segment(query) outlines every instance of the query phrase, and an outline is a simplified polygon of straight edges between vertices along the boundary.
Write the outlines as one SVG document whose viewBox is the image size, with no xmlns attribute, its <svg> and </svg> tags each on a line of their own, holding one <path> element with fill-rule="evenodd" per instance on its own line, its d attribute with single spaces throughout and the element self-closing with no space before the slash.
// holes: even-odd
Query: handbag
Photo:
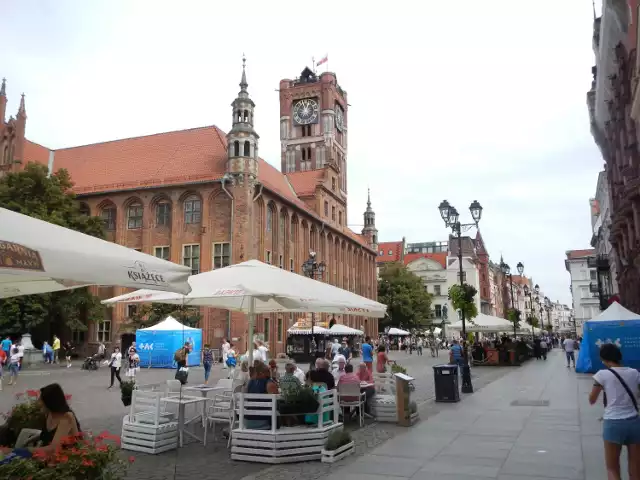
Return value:
<svg viewBox="0 0 640 480">
<path fill-rule="evenodd" d="M 175 376 L 175 379 L 181 382 L 182 386 L 183 385 L 187 383 L 188 375 L 188 368 L 186 367 L 182 367 L 176 372 Z"/>
<path fill-rule="evenodd" d="M 619 381 L 622 385 L 628 394 L 631 399 L 635 409 L 638 413 L 638 403 L 636 398 L 629 387 L 626 383 L 617 372 L 610 368 L 606 369 L 611 372 Z M 603 392 L 603 401 L 605 408 L 607 405 L 607 399 L 606 394 L 607 393 Z"/>
</svg>

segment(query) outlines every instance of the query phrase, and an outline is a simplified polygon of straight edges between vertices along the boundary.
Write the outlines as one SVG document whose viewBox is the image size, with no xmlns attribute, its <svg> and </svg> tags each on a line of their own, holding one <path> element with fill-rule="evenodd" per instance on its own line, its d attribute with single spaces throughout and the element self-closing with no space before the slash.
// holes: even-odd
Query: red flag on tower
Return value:
<svg viewBox="0 0 640 480">
<path fill-rule="evenodd" d="M 316 64 L 316 66 L 319 66 L 327 62 L 328 60 L 328 54 L 327 54 L 319 60 Z"/>
</svg>

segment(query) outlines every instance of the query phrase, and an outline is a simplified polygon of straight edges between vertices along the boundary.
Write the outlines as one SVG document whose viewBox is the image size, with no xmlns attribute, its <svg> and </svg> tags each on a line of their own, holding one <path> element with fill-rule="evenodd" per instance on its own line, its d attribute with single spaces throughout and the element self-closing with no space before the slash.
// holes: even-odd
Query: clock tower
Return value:
<svg viewBox="0 0 640 480">
<path fill-rule="evenodd" d="M 333 164 L 339 173 L 339 188 L 342 198 L 346 203 L 347 186 L 347 94 L 338 84 L 335 73 L 327 72 L 318 75 L 308 67 L 303 70 L 298 78 L 294 80 L 285 79 L 280 82 L 280 110 L 281 164 L 283 173 L 322 169 L 328 164 Z"/>
</svg>

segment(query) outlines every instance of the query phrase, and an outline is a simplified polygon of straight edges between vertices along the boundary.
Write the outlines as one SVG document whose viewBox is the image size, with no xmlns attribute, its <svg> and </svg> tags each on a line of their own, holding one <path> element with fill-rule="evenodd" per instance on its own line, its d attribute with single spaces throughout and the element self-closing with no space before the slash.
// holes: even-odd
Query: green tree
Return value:
<svg viewBox="0 0 640 480">
<path fill-rule="evenodd" d="M 526 319 L 526 323 L 531 326 L 535 328 L 538 328 L 539 324 L 539 322 L 538 318 L 534 315 L 528 315 Z"/>
<path fill-rule="evenodd" d="M 171 316 L 185 325 L 191 327 L 197 327 L 201 317 L 201 312 L 199 307 L 193 307 L 187 306 L 156 303 L 152 304 L 140 304 L 132 316 L 127 326 L 134 329 L 145 328 L 152 326 L 166 318 L 167 316 Z"/>
<path fill-rule="evenodd" d="M 421 328 L 430 323 L 430 318 L 432 317 L 431 302 L 432 298 L 430 294 L 426 292 L 421 278 L 412 273 L 404 266 L 398 263 L 392 263 L 383 265 L 380 271 L 378 286 L 378 300 L 382 303 L 387 305 L 387 316 L 379 322 L 382 327 L 402 327 L 406 329 L 415 328 Z"/>
<path fill-rule="evenodd" d="M 463 285 L 457 284 L 450 287 L 448 292 L 448 296 L 451 301 L 453 308 L 457 311 L 462 311 L 465 317 L 465 321 L 472 323 L 474 318 L 478 316 L 478 312 L 475 300 L 475 295 L 477 294 L 477 290 L 471 285 L 464 283 Z"/>
<path fill-rule="evenodd" d="M 97 217 L 92 217 L 81 213 L 77 200 L 71 190 L 73 184 L 67 171 L 62 169 L 50 175 L 46 166 L 29 162 L 23 172 L 9 173 L 0 179 L 0 206 L 27 215 L 100 238 L 104 238 L 103 222 Z M 31 332 L 35 341 L 50 338 L 54 333 L 60 335 L 62 330 L 67 327 L 73 330 L 86 330 L 88 321 L 102 320 L 103 310 L 98 299 L 90 293 L 89 288 L 82 288 L 67 291 L 17 297 L 0 300 L 0 334 L 18 334 Z"/>
<path fill-rule="evenodd" d="M 513 309 L 508 309 L 507 315 L 507 319 L 512 323 L 515 325 L 516 330 L 520 328 L 521 320 L 521 314 L 520 310 L 511 308 Z"/>
</svg>

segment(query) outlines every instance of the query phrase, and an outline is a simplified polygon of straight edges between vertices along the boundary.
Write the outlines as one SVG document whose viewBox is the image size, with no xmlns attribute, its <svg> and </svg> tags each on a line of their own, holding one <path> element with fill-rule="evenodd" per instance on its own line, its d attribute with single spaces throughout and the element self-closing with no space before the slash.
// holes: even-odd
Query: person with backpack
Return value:
<svg viewBox="0 0 640 480">
<path fill-rule="evenodd" d="M 600 394 L 604 394 L 603 436 L 605 455 L 605 461 L 609 480 L 621 480 L 620 463 L 620 455 L 623 446 L 627 446 L 629 478 L 633 479 L 640 478 L 640 420 L 637 395 L 640 385 L 640 372 L 632 368 L 622 366 L 622 354 L 620 350 L 615 344 L 607 343 L 600 348 L 600 359 L 606 368 L 600 370 L 593 376 L 594 384 L 589 395 L 590 404 L 595 404 Z"/>
<path fill-rule="evenodd" d="M 184 346 L 177 350 L 174 354 L 174 360 L 177 366 L 176 372 L 175 379 L 179 380 L 182 384 L 186 384 L 188 375 L 187 363 L 188 355 L 191 350 L 191 345 L 187 342 Z"/>
</svg>

